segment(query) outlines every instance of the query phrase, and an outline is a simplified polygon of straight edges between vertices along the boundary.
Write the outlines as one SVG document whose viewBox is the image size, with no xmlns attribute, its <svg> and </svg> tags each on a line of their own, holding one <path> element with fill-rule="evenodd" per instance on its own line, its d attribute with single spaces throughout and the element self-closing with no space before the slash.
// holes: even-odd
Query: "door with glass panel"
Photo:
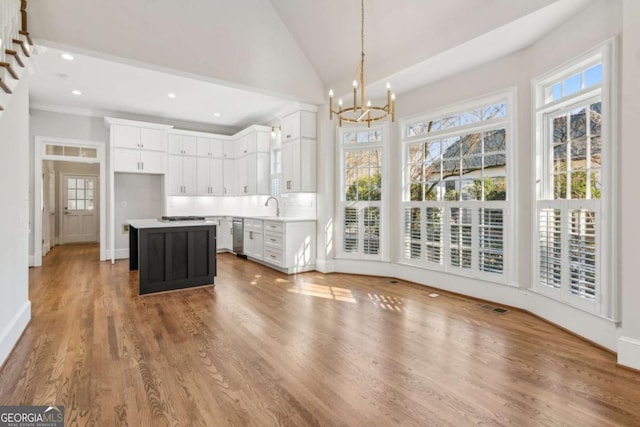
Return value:
<svg viewBox="0 0 640 427">
<path fill-rule="evenodd" d="M 63 215 L 60 233 L 61 243 L 75 243 L 94 242 L 98 241 L 98 207 L 97 176 L 85 176 L 71 175 L 63 174 L 61 181 L 63 204 Z"/>
</svg>

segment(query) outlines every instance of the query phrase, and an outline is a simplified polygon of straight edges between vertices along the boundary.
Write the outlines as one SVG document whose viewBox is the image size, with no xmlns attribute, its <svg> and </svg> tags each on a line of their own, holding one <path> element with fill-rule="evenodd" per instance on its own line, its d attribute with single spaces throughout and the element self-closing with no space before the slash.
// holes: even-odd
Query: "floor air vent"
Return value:
<svg viewBox="0 0 640 427">
<path fill-rule="evenodd" d="M 508 310 L 503 308 L 497 307 L 487 304 L 481 304 L 480 307 L 484 310 L 494 312 L 500 314 L 504 314 L 510 311 Z"/>
</svg>

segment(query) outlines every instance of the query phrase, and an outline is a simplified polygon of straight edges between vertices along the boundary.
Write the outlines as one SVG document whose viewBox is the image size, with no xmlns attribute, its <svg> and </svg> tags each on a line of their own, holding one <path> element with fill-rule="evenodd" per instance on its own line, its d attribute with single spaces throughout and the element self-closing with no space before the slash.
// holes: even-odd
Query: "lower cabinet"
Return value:
<svg viewBox="0 0 640 427">
<path fill-rule="evenodd" d="M 258 260 L 263 260 L 263 220 L 245 219 L 244 224 L 244 254 Z"/>
<path fill-rule="evenodd" d="M 316 232 L 316 225 L 315 221 L 298 221 L 294 222 L 272 221 L 264 221 L 263 231 L 264 230 L 263 238 L 264 244 L 263 258 L 264 262 L 271 264 L 278 268 L 287 270 L 288 273 L 293 273 L 311 270 L 315 268 L 316 248 L 315 238 Z"/>
</svg>

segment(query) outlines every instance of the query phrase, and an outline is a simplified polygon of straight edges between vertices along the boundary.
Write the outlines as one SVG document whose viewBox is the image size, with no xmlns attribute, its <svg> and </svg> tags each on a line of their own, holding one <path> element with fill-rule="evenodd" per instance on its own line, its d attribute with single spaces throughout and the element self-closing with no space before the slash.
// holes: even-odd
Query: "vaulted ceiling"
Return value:
<svg viewBox="0 0 640 427">
<path fill-rule="evenodd" d="M 258 92 L 263 95 L 318 104 L 323 103 L 329 86 L 345 92 L 355 75 L 360 53 L 360 0 L 192 0 L 186 1 L 164 0 L 47 0 L 29 3 L 29 28 L 33 36 L 44 45 L 203 82 Z M 402 91 L 473 65 L 484 58 L 488 60 L 524 48 L 592 1 L 585 0 L 365 0 L 365 45 L 367 82 L 376 85 L 395 75 L 394 85 Z"/>
</svg>

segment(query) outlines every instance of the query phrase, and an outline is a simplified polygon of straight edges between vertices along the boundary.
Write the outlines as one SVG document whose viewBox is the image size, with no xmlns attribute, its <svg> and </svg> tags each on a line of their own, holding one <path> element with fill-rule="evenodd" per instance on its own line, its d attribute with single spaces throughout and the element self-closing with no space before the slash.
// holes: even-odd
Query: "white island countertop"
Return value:
<svg viewBox="0 0 640 427">
<path fill-rule="evenodd" d="M 137 229 L 154 228 L 182 227 L 193 226 L 206 226 L 217 225 L 217 221 L 213 220 L 195 220 L 173 221 L 162 221 L 156 218 L 150 219 L 139 219 L 127 220 L 127 223 Z"/>
<path fill-rule="evenodd" d="M 314 222 L 317 220 L 312 218 L 294 217 L 272 216 L 235 216 L 241 218 L 267 221 L 290 222 Z"/>
</svg>

